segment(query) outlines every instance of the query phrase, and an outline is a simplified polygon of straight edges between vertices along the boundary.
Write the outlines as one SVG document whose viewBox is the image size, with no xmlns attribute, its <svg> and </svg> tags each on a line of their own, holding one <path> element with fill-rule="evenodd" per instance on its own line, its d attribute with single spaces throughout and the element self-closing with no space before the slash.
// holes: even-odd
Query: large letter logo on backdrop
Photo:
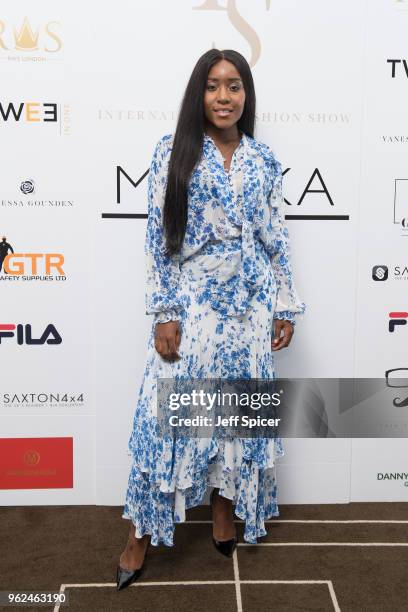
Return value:
<svg viewBox="0 0 408 612">
<path fill-rule="evenodd" d="M 248 43 L 251 49 L 251 57 L 248 63 L 251 67 L 254 67 L 260 57 L 261 51 L 261 43 L 259 37 L 256 32 L 244 18 L 240 14 L 236 6 L 236 0 L 227 0 L 226 6 L 221 6 L 218 4 L 218 0 L 205 0 L 203 4 L 193 8 L 193 10 L 208 10 L 227 11 L 228 18 L 237 31 L 243 36 Z M 265 0 L 266 8 L 269 11 L 271 0 Z M 213 41 L 213 49 L 217 46 Z"/>
<path fill-rule="evenodd" d="M 53 30 L 54 25 L 60 26 L 59 22 L 53 21 L 48 22 L 44 27 L 44 33 L 47 38 L 53 40 L 54 44 L 49 47 L 45 41 L 40 48 L 39 43 L 40 32 L 39 29 L 33 30 L 26 16 L 20 28 L 13 27 L 14 49 L 18 51 L 22 51 L 26 52 L 42 50 L 48 53 L 57 53 L 62 47 L 62 41 Z M 7 36 L 11 28 L 7 28 L 4 22 L 0 20 L 0 50 L 9 51 L 13 46 L 11 36 Z M 5 42 L 6 38 L 7 44 Z"/>
<path fill-rule="evenodd" d="M 8 122 L 9 118 L 13 119 L 18 123 L 22 117 L 23 121 L 30 122 L 37 122 L 41 121 L 46 122 L 55 122 L 58 120 L 57 111 L 57 103 L 21 102 L 17 105 L 12 102 L 2 104 L 0 101 L 0 114 L 3 120 Z M 25 110 L 24 114 L 22 116 L 23 110 Z"/>
<path fill-rule="evenodd" d="M 23 324 L 0 324 L 0 344 L 2 344 L 2 339 L 7 338 L 11 338 L 15 336 L 14 329 L 17 333 L 17 343 L 20 345 L 26 344 L 27 345 L 62 344 L 62 338 L 53 324 L 48 324 L 40 338 L 33 338 L 31 325 L 27 324 L 23 326 Z"/>
<path fill-rule="evenodd" d="M 395 330 L 396 326 L 403 326 L 407 324 L 408 314 L 408 312 L 404 311 L 398 311 L 394 312 L 390 312 L 389 315 L 389 332 L 393 333 Z"/>
</svg>

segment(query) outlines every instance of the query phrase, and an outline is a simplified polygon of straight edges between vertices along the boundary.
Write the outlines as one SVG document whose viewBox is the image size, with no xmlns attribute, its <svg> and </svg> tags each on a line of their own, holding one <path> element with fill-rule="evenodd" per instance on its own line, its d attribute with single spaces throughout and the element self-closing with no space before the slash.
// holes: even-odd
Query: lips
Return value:
<svg viewBox="0 0 408 612">
<path fill-rule="evenodd" d="M 224 108 L 220 109 L 214 109 L 215 114 L 222 117 L 230 115 L 233 112 L 232 109 L 227 109 Z"/>
</svg>

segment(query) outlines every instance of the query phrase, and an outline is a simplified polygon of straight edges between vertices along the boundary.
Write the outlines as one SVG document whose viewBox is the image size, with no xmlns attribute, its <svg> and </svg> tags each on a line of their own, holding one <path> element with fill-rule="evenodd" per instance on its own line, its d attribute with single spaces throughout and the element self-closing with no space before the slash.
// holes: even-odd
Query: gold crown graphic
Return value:
<svg viewBox="0 0 408 612">
<path fill-rule="evenodd" d="M 38 49 L 38 45 L 37 45 L 39 33 L 38 30 L 34 33 L 30 25 L 27 17 L 25 17 L 21 28 L 18 33 L 14 27 L 15 49 L 25 51 L 33 51 Z"/>
</svg>

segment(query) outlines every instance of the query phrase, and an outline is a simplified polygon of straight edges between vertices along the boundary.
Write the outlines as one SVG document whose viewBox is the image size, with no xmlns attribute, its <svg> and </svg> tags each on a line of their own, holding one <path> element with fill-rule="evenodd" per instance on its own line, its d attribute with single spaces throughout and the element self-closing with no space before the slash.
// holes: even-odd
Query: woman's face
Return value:
<svg viewBox="0 0 408 612">
<path fill-rule="evenodd" d="M 240 118 L 244 110 L 245 96 L 244 86 L 239 73 L 234 65 L 230 62 L 223 59 L 213 65 L 208 74 L 204 98 L 204 112 L 207 120 L 219 129 L 228 129 L 235 125 Z"/>
</svg>

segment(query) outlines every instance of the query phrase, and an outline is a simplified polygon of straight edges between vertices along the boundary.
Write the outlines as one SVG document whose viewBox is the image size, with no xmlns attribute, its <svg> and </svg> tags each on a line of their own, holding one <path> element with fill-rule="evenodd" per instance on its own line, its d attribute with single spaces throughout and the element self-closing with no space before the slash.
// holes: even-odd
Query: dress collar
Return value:
<svg viewBox="0 0 408 612">
<path fill-rule="evenodd" d="M 212 144 L 214 148 L 218 149 L 212 137 L 210 136 L 205 132 L 204 133 L 204 142 L 206 142 Z M 241 138 L 239 143 L 237 147 L 237 149 L 247 144 L 247 137 L 245 133 L 241 132 Z"/>
<path fill-rule="evenodd" d="M 220 150 L 215 143 L 212 137 L 211 137 L 204 131 L 203 145 L 206 156 L 210 156 L 215 157 L 223 167 L 223 158 L 222 154 Z M 244 151 L 248 151 L 248 138 L 245 133 L 242 132 L 240 141 L 233 153 L 233 157 L 238 158 L 246 152 Z"/>
</svg>

